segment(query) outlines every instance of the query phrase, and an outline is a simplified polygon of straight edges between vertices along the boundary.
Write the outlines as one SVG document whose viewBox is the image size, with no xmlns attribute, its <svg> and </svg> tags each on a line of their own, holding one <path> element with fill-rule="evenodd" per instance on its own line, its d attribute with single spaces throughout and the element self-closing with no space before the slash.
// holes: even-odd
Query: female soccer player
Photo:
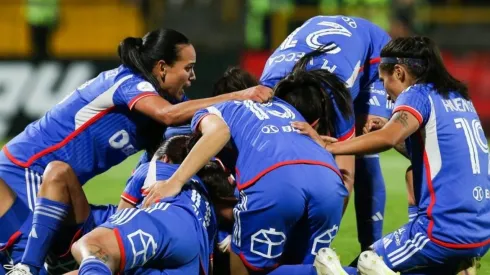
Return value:
<svg viewBox="0 0 490 275">
<path fill-rule="evenodd" d="M 321 69 L 330 71 L 346 83 L 352 97 L 355 109 L 355 117 L 345 117 L 337 112 L 330 118 L 336 121 L 335 129 L 329 134 L 341 141 L 354 137 L 354 122 L 357 126 L 357 135 L 362 134 L 362 129 L 366 121 L 376 118 L 386 122 L 391 112 L 391 104 L 386 99 L 386 94 L 378 77 L 377 72 L 381 48 L 389 42 L 390 38 L 386 32 L 371 22 L 361 18 L 340 16 L 316 16 L 308 20 L 301 26 L 291 33 L 267 60 L 260 82 L 263 86 L 271 89 L 292 70 L 293 66 L 301 56 L 314 50 L 320 46 L 328 44 L 327 51 L 312 60 L 306 69 Z M 355 188 L 355 203 L 358 233 L 358 237 L 362 250 L 366 249 L 375 241 L 381 238 L 385 203 L 385 186 L 380 166 L 378 155 L 356 156 L 340 155 L 335 158 L 343 174 L 345 184 L 350 191 Z"/>
<path fill-rule="evenodd" d="M 218 162 L 209 162 L 204 168 L 199 171 L 197 176 L 193 176 L 178 195 L 172 198 L 168 198 L 146 209 L 125 209 L 118 212 L 97 228 L 85 236 L 73 246 L 72 251 L 74 256 L 81 265 L 78 274 L 111 274 L 115 273 L 146 274 L 209 274 L 211 260 L 217 228 L 217 217 L 223 213 L 231 213 L 228 209 L 232 207 L 228 203 L 222 204 L 228 198 L 233 198 L 234 189 L 227 179 L 228 175 Z M 129 181 L 124 194 L 124 199 L 134 205 L 138 204 L 143 198 L 141 191 L 147 183 L 151 184 L 158 180 L 168 179 L 179 167 L 178 162 L 184 158 L 188 151 L 174 148 L 173 156 L 163 154 L 165 146 L 157 151 L 157 160 L 141 165 Z M 178 136 L 171 138 L 177 141 L 190 138 L 183 136 Z M 232 219 L 232 215 L 228 214 L 226 219 Z"/>
<path fill-rule="evenodd" d="M 329 89 L 335 96 L 339 108 L 346 116 L 351 114 L 349 93 L 344 84 L 336 76 L 325 70 L 305 71 L 306 64 L 320 51 L 303 56 L 291 74 L 278 84 L 275 90 L 276 97 L 268 104 L 259 104 L 248 101 L 230 101 L 204 109 L 196 113 L 192 121 L 192 128 L 203 135 L 173 176 L 166 182 L 160 182 L 153 186 L 146 200 L 147 206 L 159 198 L 177 194 L 184 183 L 223 148 L 230 140 L 238 153 L 236 168 L 236 179 L 239 192 L 239 201 L 234 210 L 235 221 L 232 241 L 231 274 L 263 273 L 275 269 L 281 263 L 306 263 L 298 266 L 289 265 L 280 267 L 275 274 L 317 274 L 316 268 L 312 265 L 316 255 L 322 248 L 327 248 L 336 236 L 341 220 L 344 199 L 348 193 L 332 155 L 327 152 L 312 139 L 297 133 L 290 123 L 295 120 L 305 121 L 326 132 L 334 130 L 335 122 L 329 119 L 334 110 L 332 100 L 324 89 Z"/>
<path fill-rule="evenodd" d="M 488 176 L 488 147 L 486 137 L 475 109 L 470 99 L 466 86 L 449 74 L 444 65 L 438 49 L 433 41 L 425 37 L 412 37 L 394 39 L 382 50 L 379 74 L 389 95 L 395 104 L 392 118 L 382 129 L 347 141 L 327 145 L 327 149 L 334 154 L 367 154 L 385 151 L 406 140 L 412 165 L 414 194 L 418 210 L 413 220 L 387 236 L 373 244 L 372 248 L 382 259 L 359 257 L 359 269 L 362 274 L 395 274 L 390 270 L 420 274 L 454 274 L 466 268 L 473 258 L 483 257 L 489 248 L 490 240 L 490 182 Z"/>
<path fill-rule="evenodd" d="M 195 79 L 194 66 L 196 59 L 194 47 L 184 35 L 174 30 L 160 29 L 149 33 L 142 38 L 126 37 L 119 46 L 118 51 L 122 63 L 120 67 L 103 73 L 82 85 L 49 111 L 39 120 L 28 125 L 24 131 L 9 142 L 3 149 L 0 155 L 0 191 L 3 195 L 0 204 L 0 243 L 3 251 L 12 245 L 19 236 L 17 232 L 29 214 L 34 211 L 32 234 L 21 262 L 30 266 L 33 273 L 37 272 L 42 266 L 48 248 L 54 235 L 58 232 L 62 221 L 71 211 L 69 205 L 75 202 L 66 200 L 67 182 L 78 182 L 82 185 L 90 179 L 117 164 L 141 149 L 156 148 L 160 142 L 165 125 L 178 124 L 189 120 L 198 109 L 231 99 L 239 100 L 250 99 L 262 102 L 268 100 L 271 94 L 249 90 L 206 99 L 194 100 L 172 105 L 184 99 L 184 90 Z M 53 181 L 59 189 L 49 196 L 36 198 L 42 179 Z M 19 261 L 18 255 L 12 255 L 15 263 Z"/>
</svg>

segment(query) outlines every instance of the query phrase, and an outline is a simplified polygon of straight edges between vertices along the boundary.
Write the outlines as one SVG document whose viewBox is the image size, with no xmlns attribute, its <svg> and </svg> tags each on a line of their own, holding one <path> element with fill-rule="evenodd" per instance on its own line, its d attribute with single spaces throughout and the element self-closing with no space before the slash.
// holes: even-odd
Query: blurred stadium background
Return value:
<svg viewBox="0 0 490 275">
<path fill-rule="evenodd" d="M 116 49 L 119 42 L 126 36 L 141 36 L 148 30 L 163 26 L 176 29 L 184 33 L 192 40 L 198 52 L 196 70 L 197 80 L 187 92 L 191 98 L 204 97 L 211 92 L 212 84 L 229 65 L 239 65 L 259 76 L 269 54 L 290 32 L 308 18 L 318 14 L 329 15 L 340 14 L 365 17 L 380 25 L 394 36 L 404 36 L 412 34 L 425 34 L 435 39 L 442 49 L 445 62 L 451 72 L 469 85 L 471 94 L 485 129 L 490 132 L 490 0 L 28 0 L 0 0 L 0 125 L 0 140 L 5 140 L 23 130 L 26 124 L 38 118 L 67 94 L 98 72 L 118 66 Z M 389 152 L 382 155 L 388 197 L 385 218 L 385 232 L 395 229 L 408 220 L 404 175 L 408 162 L 395 153 Z M 91 181 L 85 188 L 92 203 L 115 203 L 138 157 L 134 157 Z M 346 264 L 358 253 L 355 221 L 351 204 L 334 245 Z M 490 256 L 485 256 L 479 274 L 490 274 Z"/>
</svg>

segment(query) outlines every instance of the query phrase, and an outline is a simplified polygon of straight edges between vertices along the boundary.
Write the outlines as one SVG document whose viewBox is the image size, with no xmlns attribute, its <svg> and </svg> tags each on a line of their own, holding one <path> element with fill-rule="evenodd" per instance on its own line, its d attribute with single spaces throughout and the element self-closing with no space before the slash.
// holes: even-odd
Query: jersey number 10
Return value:
<svg viewBox="0 0 490 275">
<path fill-rule="evenodd" d="M 483 130 L 480 121 L 477 119 L 472 120 L 471 125 L 467 119 L 463 118 L 455 118 L 454 121 L 457 129 L 463 129 L 466 139 L 469 151 L 469 152 L 473 174 L 481 174 L 480 167 L 479 153 L 476 145 L 486 154 L 488 154 L 489 150 L 486 140 L 482 140 L 481 136 L 484 136 Z"/>
</svg>

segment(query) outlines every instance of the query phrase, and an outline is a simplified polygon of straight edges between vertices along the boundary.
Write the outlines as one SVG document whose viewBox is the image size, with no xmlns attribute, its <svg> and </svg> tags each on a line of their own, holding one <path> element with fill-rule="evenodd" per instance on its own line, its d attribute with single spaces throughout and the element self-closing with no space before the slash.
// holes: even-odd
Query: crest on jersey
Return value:
<svg viewBox="0 0 490 275">
<path fill-rule="evenodd" d="M 311 252 L 312 255 L 316 255 L 317 251 L 320 249 L 325 247 L 329 247 L 331 243 L 334 239 L 339 229 L 337 225 L 334 225 L 332 228 L 327 230 L 323 233 L 314 239 L 314 243 Z"/>
<path fill-rule="evenodd" d="M 269 230 L 264 229 L 260 230 L 251 236 L 251 252 L 265 258 L 269 259 L 273 259 L 281 256 L 286 240 L 286 236 L 283 232 L 277 231 L 273 228 L 267 229 Z"/>
<path fill-rule="evenodd" d="M 152 84 L 146 81 L 143 81 L 137 84 L 137 89 L 142 92 L 150 92 L 155 91 L 155 89 Z"/>
<path fill-rule="evenodd" d="M 143 265 L 156 254 L 157 244 L 154 239 L 152 235 L 145 232 L 140 229 L 128 235 L 127 237 L 131 245 L 133 257 L 133 262 L 131 268 L 137 266 L 135 265 L 141 266 Z"/>
</svg>

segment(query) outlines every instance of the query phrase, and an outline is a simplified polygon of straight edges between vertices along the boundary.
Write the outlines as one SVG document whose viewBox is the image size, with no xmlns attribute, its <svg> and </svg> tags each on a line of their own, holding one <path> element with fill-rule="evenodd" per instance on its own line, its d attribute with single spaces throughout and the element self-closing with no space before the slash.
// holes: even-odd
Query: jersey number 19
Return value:
<svg viewBox="0 0 490 275">
<path fill-rule="evenodd" d="M 455 118 L 454 121 L 457 129 L 463 129 L 466 139 L 469 151 L 471 163 L 473 174 L 480 174 L 480 163 L 478 151 L 477 146 L 486 154 L 488 154 L 489 150 L 486 140 L 481 139 L 484 135 L 483 130 L 480 121 L 477 119 L 473 119 L 470 126 L 468 119 L 462 118 Z M 482 135 L 479 135 L 481 131 Z"/>
</svg>

